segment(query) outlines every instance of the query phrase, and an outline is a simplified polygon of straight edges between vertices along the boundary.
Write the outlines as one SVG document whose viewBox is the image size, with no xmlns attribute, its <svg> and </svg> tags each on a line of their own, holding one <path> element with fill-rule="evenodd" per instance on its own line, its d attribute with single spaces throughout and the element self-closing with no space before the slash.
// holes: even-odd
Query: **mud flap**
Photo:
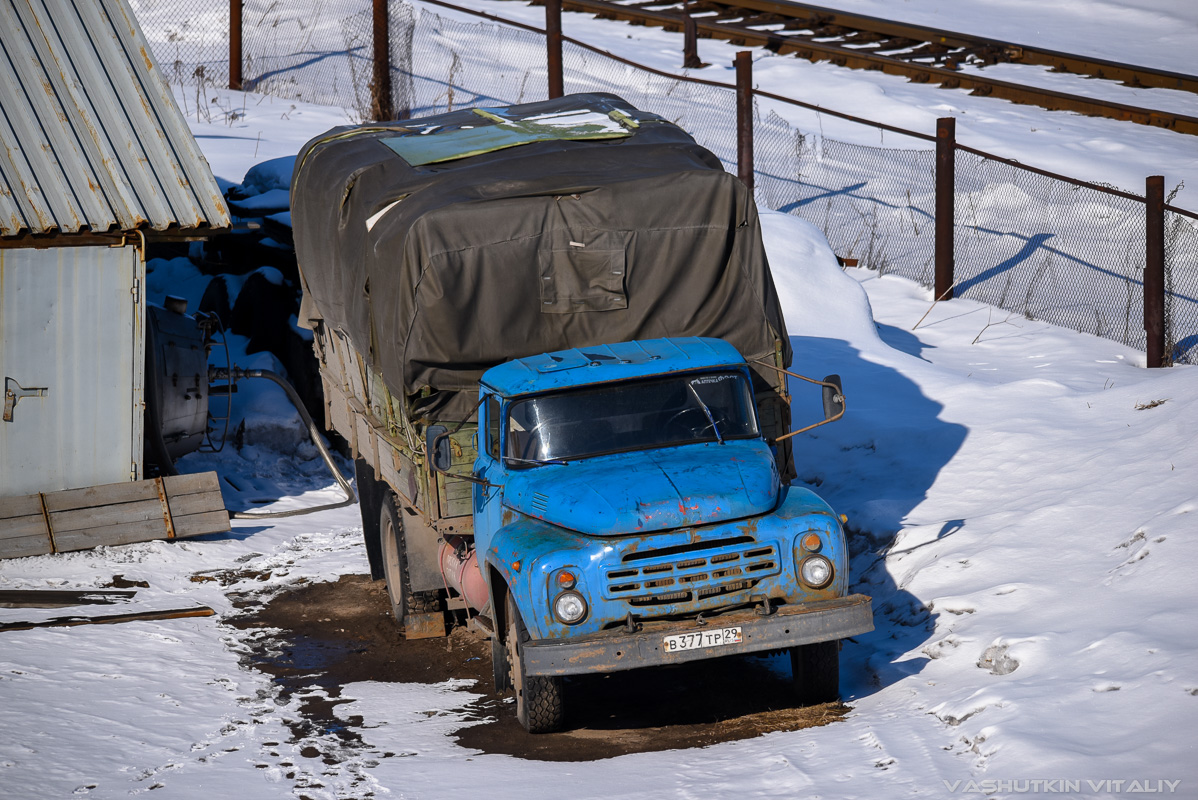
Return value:
<svg viewBox="0 0 1198 800">
<path fill-rule="evenodd" d="M 404 633 L 406 639 L 411 640 L 443 637 L 447 635 L 444 612 L 439 611 L 427 613 L 410 613 L 405 616 L 404 623 Z"/>
</svg>

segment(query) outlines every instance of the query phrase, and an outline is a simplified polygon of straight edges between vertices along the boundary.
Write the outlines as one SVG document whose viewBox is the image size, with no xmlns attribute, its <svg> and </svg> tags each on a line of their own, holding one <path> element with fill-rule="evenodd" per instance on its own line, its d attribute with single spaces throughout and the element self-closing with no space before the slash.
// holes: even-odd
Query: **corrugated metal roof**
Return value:
<svg viewBox="0 0 1198 800">
<path fill-rule="evenodd" d="M 0 237 L 34 233 L 183 228 L 226 227 L 231 223 L 225 201 L 157 66 L 147 42 L 126 0 L 0 0 Z"/>
</svg>

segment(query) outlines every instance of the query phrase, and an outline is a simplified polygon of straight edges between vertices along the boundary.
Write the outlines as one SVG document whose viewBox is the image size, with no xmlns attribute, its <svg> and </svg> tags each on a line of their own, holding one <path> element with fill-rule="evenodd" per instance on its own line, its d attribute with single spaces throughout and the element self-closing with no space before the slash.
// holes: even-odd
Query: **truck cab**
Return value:
<svg viewBox="0 0 1198 800">
<path fill-rule="evenodd" d="M 510 361 L 484 372 L 480 385 L 477 455 L 472 473 L 474 548 L 487 597 L 477 603 L 491 622 L 496 685 L 516 692 L 518 720 L 531 732 L 555 730 L 563 722 L 562 677 L 569 675 L 660 666 L 732 654 L 789 650 L 798 701 L 823 702 L 838 698 L 838 640 L 873 629 L 868 597 L 849 594 L 848 555 L 841 521 L 817 494 L 781 481 L 774 446 L 760 431 L 749 365 L 734 347 L 716 338 L 671 338 L 579 348 Z M 450 466 L 444 431 L 433 430 L 429 437 L 436 470 Z"/>
</svg>

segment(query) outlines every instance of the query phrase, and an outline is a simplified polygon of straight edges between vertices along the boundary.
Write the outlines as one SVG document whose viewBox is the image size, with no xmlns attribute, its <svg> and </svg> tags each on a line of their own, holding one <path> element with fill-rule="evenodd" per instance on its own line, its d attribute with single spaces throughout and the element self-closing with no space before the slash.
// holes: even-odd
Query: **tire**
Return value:
<svg viewBox="0 0 1198 800">
<path fill-rule="evenodd" d="M 790 648 L 790 655 L 793 685 L 796 696 L 801 705 L 812 705 L 839 701 L 839 640 L 834 640 Z"/>
<path fill-rule="evenodd" d="M 517 720 L 527 732 L 533 734 L 552 732 L 560 729 L 564 721 L 564 710 L 562 678 L 554 676 L 531 676 L 524 674 L 523 663 L 524 643 L 530 638 L 510 591 L 507 596 L 507 628 L 506 650 L 509 667 L 510 683 L 515 691 Z"/>
<path fill-rule="evenodd" d="M 491 637 L 491 654 L 493 669 L 493 680 L 496 694 L 504 694 L 512 690 L 512 673 L 505 640 L 497 626 Z"/>
<path fill-rule="evenodd" d="M 384 576 L 393 614 L 398 624 L 403 625 L 408 614 L 436 612 L 439 608 L 439 598 L 435 592 L 412 592 L 409 576 L 402 524 L 394 492 L 387 491 L 380 505 L 379 526 L 380 550 Z"/>
</svg>

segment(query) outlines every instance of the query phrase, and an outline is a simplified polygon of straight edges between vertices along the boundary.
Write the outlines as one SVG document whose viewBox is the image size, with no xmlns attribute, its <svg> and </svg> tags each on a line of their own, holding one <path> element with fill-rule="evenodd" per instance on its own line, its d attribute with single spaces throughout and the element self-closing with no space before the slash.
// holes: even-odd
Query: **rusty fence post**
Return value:
<svg viewBox="0 0 1198 800">
<path fill-rule="evenodd" d="M 738 176 L 751 192 L 754 188 L 753 138 L 753 100 L 752 77 L 752 54 L 748 51 L 741 51 L 736 54 L 734 62 L 736 74 L 737 144 L 737 154 Z"/>
<path fill-rule="evenodd" d="M 372 33 L 373 77 L 371 86 L 373 119 L 377 121 L 385 121 L 394 119 L 392 98 L 388 4 L 388 0 L 372 0 Z"/>
<path fill-rule="evenodd" d="M 1146 179 L 1146 254 L 1143 284 L 1144 328 L 1147 335 L 1147 368 L 1158 368 L 1166 366 L 1164 303 L 1165 286 L 1164 273 L 1164 176 L 1151 176 Z"/>
<path fill-rule="evenodd" d="M 697 23 L 691 15 L 685 14 L 683 22 L 684 42 L 684 58 L 683 67 L 687 69 L 701 68 L 703 64 L 698 55 L 697 48 Z"/>
<path fill-rule="evenodd" d="M 242 9 L 242 0 L 230 0 L 229 15 L 229 89 L 234 90 L 241 90 L 243 86 L 242 68 L 243 64 Z"/>
<path fill-rule="evenodd" d="M 934 298 L 941 300 L 953 298 L 954 276 L 955 155 L 955 117 L 937 119 L 936 148 L 935 189 Z"/>
<path fill-rule="evenodd" d="M 548 78 L 548 99 L 563 97 L 564 92 L 562 51 L 561 0 L 546 0 L 545 4 L 546 22 L 546 35 Z"/>
</svg>

